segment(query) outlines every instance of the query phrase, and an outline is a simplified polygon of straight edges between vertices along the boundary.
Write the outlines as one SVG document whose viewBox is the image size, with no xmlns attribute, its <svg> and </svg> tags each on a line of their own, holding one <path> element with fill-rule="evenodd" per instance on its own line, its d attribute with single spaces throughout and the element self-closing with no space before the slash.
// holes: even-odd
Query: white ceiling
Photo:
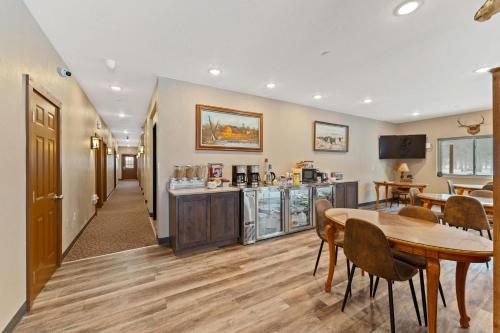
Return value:
<svg viewBox="0 0 500 333">
<path fill-rule="evenodd" d="M 424 5 L 413 14 L 398 18 L 392 13 L 401 0 L 214 0 L 210 1 L 188 0 L 24 0 L 30 10 L 122 145 L 126 145 L 124 130 L 129 130 L 132 145 L 137 143 L 157 75 L 198 83 L 396 123 L 487 108 L 491 108 L 491 79 L 489 74 L 475 74 L 474 70 L 482 66 L 500 66 L 500 17 L 494 17 L 487 23 L 476 23 L 472 17 L 484 0 L 425 0 Z M 116 59 L 117 67 L 113 73 L 104 66 L 104 58 Z M 222 74 L 217 77 L 211 76 L 207 70 L 213 67 L 221 68 Z M 110 84 L 119 84 L 124 90 L 118 93 L 109 89 Z M 264 86 L 270 79 L 278 85 L 271 91 Z M 373 104 L 365 105 L 361 101 L 366 97 L 373 98 Z M 320 92 L 324 98 L 316 101 L 311 96 Z M 118 112 L 124 112 L 128 117 L 119 119 Z M 417 111 L 421 114 L 418 118 L 411 115 Z"/>
</svg>

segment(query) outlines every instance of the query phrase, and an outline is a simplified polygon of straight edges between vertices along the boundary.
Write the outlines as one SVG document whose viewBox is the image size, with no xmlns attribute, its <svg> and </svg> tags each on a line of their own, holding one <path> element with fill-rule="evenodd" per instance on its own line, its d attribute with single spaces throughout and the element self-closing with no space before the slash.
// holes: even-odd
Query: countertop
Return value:
<svg viewBox="0 0 500 333">
<path fill-rule="evenodd" d="M 227 187 L 218 187 L 214 189 L 204 188 L 197 188 L 175 189 L 169 189 L 169 193 L 175 196 L 191 195 L 196 194 L 209 194 L 213 193 L 232 192 L 237 192 L 241 190 L 239 187 L 234 187 L 231 186 Z"/>
</svg>

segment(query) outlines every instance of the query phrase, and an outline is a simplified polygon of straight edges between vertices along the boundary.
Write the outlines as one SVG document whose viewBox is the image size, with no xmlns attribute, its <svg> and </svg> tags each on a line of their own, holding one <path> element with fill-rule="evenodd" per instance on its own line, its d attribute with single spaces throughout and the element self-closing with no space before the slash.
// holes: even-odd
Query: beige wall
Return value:
<svg viewBox="0 0 500 333">
<path fill-rule="evenodd" d="M 169 236 L 168 223 L 168 194 L 166 188 L 175 164 L 186 164 L 220 162 L 225 164 L 224 175 L 231 178 L 231 164 L 263 164 L 264 158 L 269 157 L 275 171 L 280 175 L 290 170 L 298 160 L 315 160 L 315 166 L 322 170 L 343 171 L 346 178 L 359 180 L 359 199 L 361 203 L 376 200 L 372 183 L 373 179 L 387 179 L 391 171 L 392 164 L 378 159 L 378 135 L 395 133 L 396 126 L 388 123 L 376 121 L 265 98 L 228 91 L 164 78 L 159 78 L 158 92 L 159 192 L 159 237 Z M 264 113 L 264 153 L 256 153 L 195 151 L 195 104 L 205 104 L 247 111 Z M 350 125 L 349 153 L 314 152 L 312 148 L 313 124 L 315 120 Z"/>
<path fill-rule="evenodd" d="M 144 195 L 147 202 L 147 207 L 149 212 L 153 212 L 153 204 L 152 196 L 153 198 L 152 181 L 153 163 L 152 152 L 152 138 L 153 126 L 157 124 L 158 118 L 158 114 L 156 110 L 158 95 L 158 80 L 154 87 L 153 92 L 148 109 L 147 116 L 144 125 L 144 149 L 143 164 L 144 168 L 143 183 Z"/>
<path fill-rule="evenodd" d="M 459 118 L 465 123 L 473 123 L 481 120 L 481 114 L 485 119 L 485 124 L 481 126 L 481 130 L 480 134 L 492 134 L 492 114 L 491 110 L 481 112 L 477 112 L 460 115 L 425 120 L 402 124 L 398 126 L 398 134 L 427 134 L 427 140 L 433 147 L 427 151 L 426 159 L 420 160 L 404 160 L 409 164 L 410 172 L 415 177 L 415 181 L 429 184 L 428 192 L 436 192 L 445 193 L 448 191 L 446 181 L 449 179 L 456 183 L 468 183 L 483 184 L 491 180 L 491 178 L 479 177 L 437 177 L 437 139 L 442 138 L 459 137 L 468 136 L 465 128 L 459 128 L 457 122 Z M 394 166 L 400 161 L 393 161 Z"/>
<path fill-rule="evenodd" d="M 63 201 L 63 251 L 69 245 L 75 236 L 94 213 L 94 208 L 91 203 L 91 197 L 94 192 L 94 156 L 89 146 L 89 138 L 95 131 L 105 137 L 108 143 L 113 144 L 111 135 L 104 125 L 102 130 L 96 130 L 98 115 L 74 78 L 62 78 L 57 75 L 56 68 L 65 65 L 33 19 L 22 1 L 14 0 L 4 0 L 0 13 L 0 99 L 2 103 L 0 130 L 7 142 L 3 145 L 0 169 L 0 183 L 3 189 L 0 194 L 0 331 L 7 324 L 26 299 L 26 258 L 25 171 L 26 160 L 25 153 L 26 146 L 25 133 L 25 93 L 22 74 L 27 74 L 62 102 L 61 118 L 62 132 L 62 190 L 65 197 Z"/>
</svg>

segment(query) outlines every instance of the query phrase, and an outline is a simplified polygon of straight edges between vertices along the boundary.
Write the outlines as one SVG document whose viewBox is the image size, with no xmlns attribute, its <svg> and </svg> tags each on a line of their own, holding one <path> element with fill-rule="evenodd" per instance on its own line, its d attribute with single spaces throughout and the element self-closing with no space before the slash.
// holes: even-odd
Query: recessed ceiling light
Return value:
<svg viewBox="0 0 500 333">
<path fill-rule="evenodd" d="M 119 86 L 117 85 L 111 85 L 110 88 L 115 91 L 120 91 L 123 89 Z"/>
<path fill-rule="evenodd" d="M 411 1 L 406 1 L 396 7 L 395 11 L 395 15 L 400 16 L 402 16 L 410 14 L 417 10 L 422 4 L 422 0 L 413 0 Z"/>
<path fill-rule="evenodd" d="M 105 59 L 105 64 L 108 68 L 109 69 L 112 71 L 114 71 L 116 67 L 116 61 L 112 59 Z"/>
<path fill-rule="evenodd" d="M 125 114 L 121 112 L 120 114 L 119 112 L 119 116 L 118 114 L 119 118 L 125 118 Z"/>
<path fill-rule="evenodd" d="M 125 129 L 123 132 L 124 134 L 128 134 L 128 130 Z"/>
<path fill-rule="evenodd" d="M 318 94 L 317 94 L 312 97 L 316 100 L 318 100 L 322 99 L 322 95 Z"/>
<path fill-rule="evenodd" d="M 475 73 L 484 73 L 488 72 L 493 68 L 487 67 L 483 67 L 481 68 L 480 68 L 476 70 L 475 69 Z"/>
<path fill-rule="evenodd" d="M 214 68 L 213 68 L 209 70 L 209 73 L 215 76 L 217 76 L 221 74 L 221 70 Z"/>
<path fill-rule="evenodd" d="M 364 104 L 370 104 L 374 101 L 370 98 L 365 98 L 363 101 Z"/>
<path fill-rule="evenodd" d="M 276 87 L 276 84 L 272 82 L 270 82 L 266 84 L 266 87 L 270 89 L 272 89 Z"/>
<path fill-rule="evenodd" d="M 420 115 L 420 112 L 416 112 L 418 111 L 414 112 L 413 111 L 412 116 L 416 117 Z"/>
</svg>

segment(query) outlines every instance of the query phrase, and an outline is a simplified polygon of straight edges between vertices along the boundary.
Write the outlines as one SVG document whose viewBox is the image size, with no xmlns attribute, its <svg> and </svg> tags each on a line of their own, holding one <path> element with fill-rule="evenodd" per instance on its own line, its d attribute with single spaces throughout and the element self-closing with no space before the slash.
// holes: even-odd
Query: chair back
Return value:
<svg viewBox="0 0 500 333">
<path fill-rule="evenodd" d="M 487 216 L 483 206 L 480 201 L 473 197 L 467 196 L 451 196 L 447 201 L 444 214 L 444 222 L 454 226 L 478 230 L 489 230 L 489 224 Z"/>
<path fill-rule="evenodd" d="M 416 206 L 423 206 L 423 202 L 416 196 L 420 193 L 419 189 L 415 188 L 410 188 L 409 193 L 410 201 L 411 205 Z"/>
<path fill-rule="evenodd" d="M 493 191 L 493 182 L 488 182 L 488 183 L 484 185 L 482 189 L 485 190 Z"/>
<path fill-rule="evenodd" d="M 344 255 L 359 268 L 371 274 L 390 280 L 399 280 L 399 275 L 397 271 L 389 243 L 385 235 L 381 229 L 370 223 L 362 220 L 350 218 L 346 221 L 344 233 Z"/>
<path fill-rule="evenodd" d="M 331 203 L 331 202 L 326 199 L 321 199 L 317 200 L 315 205 L 316 217 L 316 231 L 319 237 L 323 240 L 327 241 L 326 235 L 324 231 L 327 221 L 327 219 L 325 215 L 325 211 L 333 207 Z"/>
<path fill-rule="evenodd" d="M 469 195 L 473 197 L 489 198 L 493 198 L 493 191 L 489 190 L 484 190 L 485 189 L 481 190 L 475 190 L 470 192 Z"/>
<path fill-rule="evenodd" d="M 449 194 L 454 195 L 456 194 L 456 192 L 453 182 L 451 180 L 447 180 L 448 190 L 449 190 Z"/>
<path fill-rule="evenodd" d="M 423 207 L 415 206 L 406 206 L 408 207 L 404 207 L 397 213 L 401 216 L 420 219 L 428 221 L 435 223 L 439 222 L 438 221 L 436 214 L 429 209 Z"/>
</svg>

